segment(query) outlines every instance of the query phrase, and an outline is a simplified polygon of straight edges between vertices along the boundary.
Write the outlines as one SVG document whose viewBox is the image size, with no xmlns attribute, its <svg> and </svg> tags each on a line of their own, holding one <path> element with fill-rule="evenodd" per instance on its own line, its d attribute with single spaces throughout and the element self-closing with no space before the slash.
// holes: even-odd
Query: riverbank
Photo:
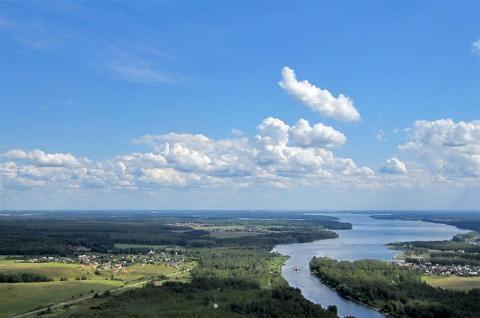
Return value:
<svg viewBox="0 0 480 318">
<path fill-rule="evenodd" d="M 290 256 L 282 268 L 282 276 L 288 281 L 289 285 L 300 289 L 305 298 L 315 303 L 321 304 L 325 308 L 330 305 L 336 305 L 340 317 L 349 316 L 354 316 L 358 318 L 384 318 L 385 315 L 371 307 L 367 307 L 360 303 L 344 297 L 310 273 L 309 262 L 314 256 L 319 257 L 327 256 L 339 260 L 377 259 L 391 262 L 397 252 L 387 248 L 385 244 L 392 242 L 405 241 L 406 238 L 420 241 L 443 240 L 450 239 L 454 235 L 468 232 L 451 226 L 435 223 L 429 223 L 418 221 L 409 221 L 386 219 L 374 219 L 367 214 L 335 213 L 335 217 L 340 217 L 340 221 L 353 224 L 352 230 L 342 230 L 336 231 L 340 236 L 335 239 L 318 241 L 300 244 L 287 244 L 275 246 L 275 250 L 281 254 Z M 300 268 L 297 273 L 293 268 Z"/>
<path fill-rule="evenodd" d="M 413 317 L 426 317 L 431 314 L 435 317 L 475 317 L 480 310 L 480 293 L 474 291 L 468 292 L 451 291 L 432 287 L 422 281 L 422 275 L 416 271 L 412 271 L 396 264 L 377 260 L 338 261 L 328 258 L 314 258 L 310 264 L 312 273 L 325 284 L 333 288 L 344 297 L 348 297 L 381 311 L 387 315 Z"/>
<path fill-rule="evenodd" d="M 346 299 L 347 299 L 353 302 L 371 309 L 375 311 L 388 317 L 389 317 L 389 313 L 383 311 L 379 308 L 367 303 L 364 303 L 356 299 L 349 295 L 344 293 L 336 287 L 332 285 L 328 284 L 328 282 L 327 281 L 323 281 L 320 277 L 316 276 L 318 280 L 319 280 L 329 288 L 333 291 L 337 293 Z M 314 275 L 315 275 L 312 269 L 312 267 L 310 270 L 313 276 Z M 315 259 L 316 261 L 316 257 L 314 257 L 311 262 L 312 263 Z"/>
</svg>

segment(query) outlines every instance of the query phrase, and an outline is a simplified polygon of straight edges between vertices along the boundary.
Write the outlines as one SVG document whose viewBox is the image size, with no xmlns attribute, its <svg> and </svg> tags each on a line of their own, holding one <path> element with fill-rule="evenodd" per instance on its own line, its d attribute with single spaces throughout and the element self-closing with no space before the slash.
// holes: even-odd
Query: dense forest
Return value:
<svg viewBox="0 0 480 318">
<path fill-rule="evenodd" d="M 176 218 L 169 215 L 121 213 L 111 215 L 107 213 L 103 215 L 87 213 L 85 215 L 79 214 L 43 214 L 36 216 L 16 216 L 2 217 L 0 224 L 0 255 L 57 255 L 62 256 L 71 255 L 77 251 L 87 249 L 93 252 L 110 253 L 115 252 L 114 243 L 173 245 L 189 248 L 228 246 L 271 246 L 277 244 L 293 242 L 306 242 L 326 238 L 333 238 L 336 234 L 324 229 L 351 229 L 351 224 L 338 222 L 333 217 L 315 216 L 306 216 L 302 219 L 288 220 L 283 216 L 277 220 L 266 221 L 260 218 L 249 220 L 250 224 L 276 226 L 270 233 L 262 235 L 231 239 L 219 239 L 208 235 L 207 231 L 189 228 L 185 226 L 170 225 L 175 222 L 198 222 L 231 225 L 242 224 L 246 221 L 228 219 L 224 214 L 215 214 L 206 218 L 187 214 Z M 277 217 L 278 213 L 270 215 L 270 218 Z"/>
<path fill-rule="evenodd" d="M 432 318 L 477 318 L 480 311 L 480 289 L 474 289 L 468 292 L 451 291 L 433 287 L 421 281 L 421 273 L 400 267 L 396 264 L 373 260 L 363 260 L 351 262 L 345 261 L 338 261 L 327 258 L 314 258 L 311 262 L 311 270 L 319 279 L 336 290 L 343 295 L 372 306 L 392 315 L 399 317 Z"/>
</svg>

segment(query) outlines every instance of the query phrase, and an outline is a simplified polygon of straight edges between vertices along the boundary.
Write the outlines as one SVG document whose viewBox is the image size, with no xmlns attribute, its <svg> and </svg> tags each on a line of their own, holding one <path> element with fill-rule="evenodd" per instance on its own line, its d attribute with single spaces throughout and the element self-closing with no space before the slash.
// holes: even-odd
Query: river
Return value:
<svg viewBox="0 0 480 318">
<path fill-rule="evenodd" d="M 321 240 L 308 243 L 289 244 L 277 245 L 274 250 L 284 255 L 290 256 L 282 268 L 282 275 L 292 287 L 296 287 L 300 289 L 305 298 L 326 308 L 329 305 L 336 305 L 339 317 L 352 316 L 359 318 L 384 318 L 384 315 L 372 309 L 344 298 L 322 283 L 309 272 L 309 262 L 314 256 L 321 257 L 327 256 L 339 260 L 376 259 L 385 260 L 392 260 L 397 251 L 386 248 L 385 244 L 393 242 L 420 240 L 426 241 L 435 240 L 446 240 L 451 239 L 453 235 L 468 232 L 448 225 L 417 221 L 387 220 L 375 219 L 365 214 L 337 213 L 333 214 L 325 213 L 318 213 L 324 215 L 333 215 L 339 217 L 341 222 L 350 222 L 353 226 L 353 230 L 338 230 L 339 237 L 335 239 Z M 293 271 L 297 266 L 300 271 Z"/>
</svg>

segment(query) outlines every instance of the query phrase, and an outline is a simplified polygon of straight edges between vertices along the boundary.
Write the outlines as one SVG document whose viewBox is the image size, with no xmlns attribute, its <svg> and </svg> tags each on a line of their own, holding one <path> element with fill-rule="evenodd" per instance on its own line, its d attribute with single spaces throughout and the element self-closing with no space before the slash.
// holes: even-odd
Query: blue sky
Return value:
<svg viewBox="0 0 480 318">
<path fill-rule="evenodd" d="M 400 208 L 479 209 L 478 188 L 480 181 L 480 52 L 480 3 L 473 1 L 416 2 L 354 1 L 331 2 L 175 1 L 89 1 L 85 2 L 35 1 L 0 2 L 1 120 L 2 208 L 222 208 L 395 209 Z M 326 89 L 333 99 L 344 93 L 362 119 L 344 121 L 323 111 L 322 98 L 311 108 L 294 89 L 279 86 L 285 65 L 296 72 L 295 84 L 306 80 L 314 87 L 305 94 L 319 94 Z M 297 120 L 306 119 L 312 127 L 319 122 L 323 124 L 299 138 Z M 333 138 L 326 126 L 345 136 L 345 141 Z M 288 129 L 284 144 L 277 131 Z M 200 134 L 209 140 L 198 141 L 193 134 Z M 225 148 L 220 139 L 236 145 Z M 136 153 L 135 161 L 123 157 Z M 155 156 L 156 160 L 142 158 L 147 154 Z M 284 123 L 269 121 L 270 116 Z"/>
</svg>

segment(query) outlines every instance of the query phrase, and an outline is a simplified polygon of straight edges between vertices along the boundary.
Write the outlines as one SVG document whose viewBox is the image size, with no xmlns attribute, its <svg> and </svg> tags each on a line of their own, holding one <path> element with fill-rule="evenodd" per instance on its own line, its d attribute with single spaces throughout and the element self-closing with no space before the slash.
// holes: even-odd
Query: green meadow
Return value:
<svg viewBox="0 0 480 318">
<path fill-rule="evenodd" d="M 54 280 L 59 280 L 63 278 L 73 279 L 84 276 L 89 278 L 94 276 L 94 269 L 90 267 L 78 264 L 49 263 L 25 263 L 13 260 L 4 260 L 0 260 L 0 273 L 12 274 L 22 272 L 30 272 L 45 275 Z"/>
<path fill-rule="evenodd" d="M 0 302 L 0 317 L 7 317 L 50 305 L 82 297 L 94 292 L 100 293 L 113 288 L 121 286 L 123 282 L 101 279 L 96 280 L 74 281 L 63 281 L 32 283 L 24 283 L 0 284 L 0 293 L 2 296 Z"/>
<path fill-rule="evenodd" d="M 436 276 L 423 276 L 422 280 L 432 286 L 447 289 L 457 290 L 464 291 L 468 291 L 475 288 L 480 288 L 480 277 L 468 277 L 450 276 L 446 277 Z"/>
<path fill-rule="evenodd" d="M 0 283 L 0 317 L 7 317 L 51 305 L 79 298 L 95 293 L 102 293 L 107 290 L 113 289 L 132 282 L 155 278 L 161 275 L 171 275 L 172 279 L 183 280 L 188 277 L 189 273 L 174 274 L 184 269 L 193 267 L 196 263 L 189 263 L 181 268 L 148 264 L 144 265 L 136 264 L 114 274 L 114 280 L 108 279 L 112 275 L 111 271 L 103 272 L 97 276 L 94 269 L 87 266 L 76 264 L 48 263 L 23 263 L 16 260 L 11 260 L 3 258 L 0 262 L 0 273 L 13 273 L 28 272 L 42 274 L 54 280 L 53 282 L 19 283 Z M 87 280 L 76 280 L 77 277 L 85 277 Z M 67 278 L 67 281 L 60 281 L 61 278 Z"/>
</svg>

